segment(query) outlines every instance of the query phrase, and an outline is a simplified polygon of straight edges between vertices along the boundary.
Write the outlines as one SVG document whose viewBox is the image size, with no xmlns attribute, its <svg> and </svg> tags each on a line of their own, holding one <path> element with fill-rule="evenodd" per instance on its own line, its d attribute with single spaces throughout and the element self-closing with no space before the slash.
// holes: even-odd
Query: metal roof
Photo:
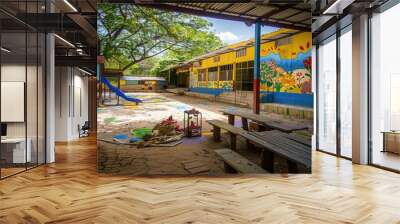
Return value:
<svg viewBox="0 0 400 224">
<path fill-rule="evenodd" d="M 204 2 L 190 1 L 180 3 L 180 1 L 172 1 L 165 3 L 159 0 L 108 0 L 108 2 L 134 2 L 138 5 L 164 10 L 186 13 L 201 16 L 205 16 L 223 19 L 242 21 L 248 24 L 252 24 L 257 20 L 261 21 L 263 25 L 267 25 L 282 28 L 287 28 L 296 30 L 307 31 L 311 31 L 311 22 L 312 18 L 311 11 L 311 5 L 309 0 L 250 0 L 238 2 L 240 1 L 227 1 L 226 3 L 218 2 L 220 3 L 203 1 Z"/>
</svg>

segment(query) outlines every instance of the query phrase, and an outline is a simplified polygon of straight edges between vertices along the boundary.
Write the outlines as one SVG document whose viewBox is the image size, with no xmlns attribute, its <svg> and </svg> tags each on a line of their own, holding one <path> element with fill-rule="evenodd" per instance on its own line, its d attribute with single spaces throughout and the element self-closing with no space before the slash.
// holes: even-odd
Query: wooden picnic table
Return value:
<svg viewBox="0 0 400 224">
<path fill-rule="evenodd" d="M 234 125 L 235 116 L 237 116 L 241 117 L 242 121 L 242 125 L 243 129 L 248 130 L 249 130 L 248 125 L 248 120 L 251 120 L 269 129 L 273 129 L 288 133 L 299 130 L 304 130 L 309 128 L 306 125 L 289 122 L 270 118 L 262 115 L 256 114 L 250 111 L 246 111 L 238 109 L 224 109 L 220 111 L 225 115 L 228 115 L 228 120 L 229 124 Z"/>
<path fill-rule="evenodd" d="M 312 143 L 311 142 L 311 138 L 307 138 L 299 136 L 294 133 L 285 133 L 277 130 L 274 130 L 270 131 L 266 131 L 265 134 L 268 134 L 274 136 L 274 135 L 278 135 L 282 137 L 289 139 L 287 140 L 292 140 L 302 144 L 306 146 L 311 147 Z M 263 134 L 265 133 L 260 133 Z"/>
<path fill-rule="evenodd" d="M 274 157 L 277 155 L 286 159 L 288 166 L 288 173 L 298 173 L 298 166 L 299 164 L 306 168 L 306 173 L 311 173 L 311 139 L 306 139 L 291 133 L 285 133 L 277 130 L 258 132 L 251 132 L 219 120 L 207 120 L 207 122 L 213 126 L 214 140 L 217 141 L 221 141 L 221 129 L 227 130 L 230 137 L 230 147 L 233 151 L 237 150 L 236 144 L 237 136 L 240 136 L 246 139 L 248 149 L 253 148 L 254 144 L 258 146 L 262 149 L 261 154 L 261 167 L 266 170 L 272 173 L 274 172 Z M 231 164 L 230 166 L 236 167 Z"/>
<path fill-rule="evenodd" d="M 294 173 L 298 172 L 298 164 L 303 165 L 309 171 L 311 171 L 311 162 L 312 160 L 311 145 L 303 144 L 307 141 L 301 142 L 300 139 L 295 140 L 285 133 L 280 132 L 276 131 L 267 131 L 263 132 L 248 132 L 246 138 L 258 144 L 264 148 L 262 152 L 262 162 L 261 166 L 270 172 L 273 172 L 273 163 L 275 155 L 281 156 L 287 159 L 290 173 Z M 255 138 L 249 137 L 251 136 Z"/>
</svg>

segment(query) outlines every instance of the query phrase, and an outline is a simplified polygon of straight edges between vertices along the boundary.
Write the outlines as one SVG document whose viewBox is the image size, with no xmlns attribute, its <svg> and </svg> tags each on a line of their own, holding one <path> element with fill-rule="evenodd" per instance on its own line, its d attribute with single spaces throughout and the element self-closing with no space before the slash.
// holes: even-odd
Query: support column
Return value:
<svg viewBox="0 0 400 224">
<path fill-rule="evenodd" d="M 46 163 L 50 163 L 55 162 L 55 146 L 54 142 L 55 134 L 55 55 L 54 50 L 55 52 L 55 47 L 54 34 L 50 33 L 46 35 Z"/>
<path fill-rule="evenodd" d="M 352 79 L 352 92 L 353 96 L 352 103 L 352 162 L 359 164 L 368 164 L 368 84 L 368 30 L 368 15 L 365 14 L 353 20 L 352 29 Z"/>
<path fill-rule="evenodd" d="M 255 34 L 254 61 L 254 69 L 253 90 L 253 111 L 255 114 L 259 114 L 260 110 L 260 58 L 261 28 L 261 23 L 258 19 L 255 24 Z"/>
<path fill-rule="evenodd" d="M 120 86 L 120 76 L 118 76 L 118 89 L 122 88 Z M 120 103 L 120 98 L 116 93 L 117 97 L 117 105 L 121 104 Z"/>
<path fill-rule="evenodd" d="M 217 88 L 219 89 L 220 76 L 221 74 L 220 75 L 221 70 L 219 64 L 217 67 Z"/>
<path fill-rule="evenodd" d="M 171 85 L 171 69 L 168 69 L 168 86 Z"/>
</svg>

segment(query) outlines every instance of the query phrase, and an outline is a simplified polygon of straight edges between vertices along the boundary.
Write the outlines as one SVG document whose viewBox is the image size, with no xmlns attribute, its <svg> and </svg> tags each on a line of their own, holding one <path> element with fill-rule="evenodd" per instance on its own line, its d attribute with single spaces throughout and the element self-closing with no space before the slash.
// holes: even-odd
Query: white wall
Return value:
<svg viewBox="0 0 400 224">
<path fill-rule="evenodd" d="M 79 138 L 78 125 L 83 125 L 88 119 L 88 78 L 81 72 L 78 69 L 70 67 L 56 67 L 56 80 L 55 84 L 56 88 L 55 95 L 55 124 L 56 128 L 55 135 L 55 141 L 67 141 Z"/>
</svg>

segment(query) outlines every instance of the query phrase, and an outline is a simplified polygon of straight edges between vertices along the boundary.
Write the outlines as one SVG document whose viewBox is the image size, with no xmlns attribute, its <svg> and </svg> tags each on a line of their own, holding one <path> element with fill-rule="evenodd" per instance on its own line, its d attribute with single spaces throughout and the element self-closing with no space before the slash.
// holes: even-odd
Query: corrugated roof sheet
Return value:
<svg viewBox="0 0 400 224">
<path fill-rule="evenodd" d="M 235 2 L 237 3 L 211 3 L 190 2 L 180 3 L 176 1 L 173 3 L 161 3 L 161 1 L 151 0 L 135 0 L 136 3 L 147 7 L 151 7 L 163 10 L 173 11 L 186 13 L 203 16 L 241 21 L 249 23 L 253 23 L 257 20 L 260 20 L 263 24 L 278 27 L 307 31 L 312 30 L 310 26 L 312 17 L 311 12 L 311 5 L 309 0 L 294 0 L 290 1 L 276 0 L 270 0 L 266 1 L 258 0 L 250 0 L 245 3 Z M 301 16 L 292 16 L 296 14 L 301 14 Z"/>
</svg>

